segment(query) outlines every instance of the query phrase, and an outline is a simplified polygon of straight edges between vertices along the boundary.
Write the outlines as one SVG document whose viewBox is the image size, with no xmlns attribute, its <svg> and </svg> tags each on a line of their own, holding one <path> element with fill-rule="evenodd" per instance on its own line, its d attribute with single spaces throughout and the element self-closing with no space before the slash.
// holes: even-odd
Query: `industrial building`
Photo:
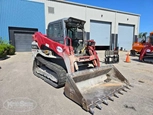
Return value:
<svg viewBox="0 0 153 115">
<path fill-rule="evenodd" d="M 37 31 L 39 31 L 45 34 L 46 32 L 47 26 L 49 22 L 63 18 L 69 17 L 73 17 L 84 20 L 86 21 L 85 28 L 87 35 L 87 39 L 94 39 L 96 42 L 97 49 L 113 49 L 117 47 L 129 50 L 131 49 L 133 43 L 139 32 L 139 27 L 140 15 L 126 12 L 97 7 L 83 4 L 76 3 L 65 1 L 42 0 L 15 0 L 11 1 L 7 0 L 0 0 L 0 26 L 1 24 L 0 31 L 0 37 L 9 40 L 10 43 L 14 45 L 17 51 L 30 51 L 31 49 L 32 34 Z"/>
</svg>

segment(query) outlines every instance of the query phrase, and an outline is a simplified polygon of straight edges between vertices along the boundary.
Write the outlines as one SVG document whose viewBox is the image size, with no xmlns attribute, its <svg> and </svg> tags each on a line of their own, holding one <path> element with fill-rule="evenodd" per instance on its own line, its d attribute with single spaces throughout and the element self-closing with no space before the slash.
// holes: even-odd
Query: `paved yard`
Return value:
<svg viewBox="0 0 153 115">
<path fill-rule="evenodd" d="M 2 67 L 0 70 L 0 115 L 91 115 L 80 107 L 76 104 L 67 98 L 63 94 L 63 88 L 56 89 L 46 83 L 42 80 L 34 76 L 32 72 L 32 60 L 31 53 L 18 53 L 14 56 L 12 56 L 8 59 L 4 60 L 0 60 L 0 67 Z M 109 106 L 102 105 L 103 109 L 99 110 L 95 108 L 95 115 L 153 115 L 153 64 L 141 63 L 137 61 L 138 57 L 131 57 L 131 63 L 125 63 L 124 61 L 126 56 L 126 52 L 120 52 L 120 61 L 118 64 L 114 64 L 119 70 L 129 81 L 134 87 L 126 93 L 118 98 L 115 98 L 114 102 L 109 101 Z M 103 61 L 104 53 L 99 51 L 98 53 L 101 61 Z M 20 107 L 22 104 L 23 110 L 21 112 L 21 108 L 17 108 L 19 103 L 14 103 L 12 102 L 21 102 Z M 30 110 L 26 104 L 30 104 L 33 103 L 33 109 Z M 28 109 L 30 111 L 23 111 Z"/>
</svg>

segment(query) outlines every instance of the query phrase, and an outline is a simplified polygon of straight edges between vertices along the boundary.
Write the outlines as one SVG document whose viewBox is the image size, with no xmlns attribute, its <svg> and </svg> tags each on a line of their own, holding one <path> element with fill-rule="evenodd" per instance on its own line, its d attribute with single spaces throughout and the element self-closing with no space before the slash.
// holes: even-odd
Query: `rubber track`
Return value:
<svg viewBox="0 0 153 115">
<path fill-rule="evenodd" d="M 58 81 L 58 83 L 56 83 L 43 76 L 39 74 L 38 78 L 39 77 L 42 78 L 42 79 L 54 87 L 58 88 L 64 86 L 66 81 L 67 77 L 65 69 L 60 66 L 56 64 L 46 60 L 39 56 L 35 58 L 37 59 L 37 60 L 43 64 L 48 68 L 53 71 L 58 75 L 53 77 L 56 77 Z"/>
</svg>

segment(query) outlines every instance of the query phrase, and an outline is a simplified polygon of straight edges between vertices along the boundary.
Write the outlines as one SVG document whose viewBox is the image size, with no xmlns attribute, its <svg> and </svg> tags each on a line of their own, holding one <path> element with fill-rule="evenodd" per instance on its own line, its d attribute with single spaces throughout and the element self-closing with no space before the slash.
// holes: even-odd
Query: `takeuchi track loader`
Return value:
<svg viewBox="0 0 153 115">
<path fill-rule="evenodd" d="M 148 63 L 153 63 L 153 32 L 151 32 L 149 38 L 149 44 L 147 45 L 141 50 L 139 58 L 139 61 L 150 62 Z"/>
<path fill-rule="evenodd" d="M 130 85 L 127 79 L 113 66 L 100 66 L 100 62 L 97 54 L 95 50 L 95 40 L 87 40 L 85 34 L 84 27 L 85 21 L 70 17 L 51 22 L 48 24 L 47 35 L 43 35 L 41 32 L 37 32 L 33 35 L 32 50 L 34 59 L 33 64 L 33 71 L 34 75 L 35 75 L 51 85 L 56 88 L 60 87 L 65 86 L 64 91 L 65 96 L 75 102 L 79 105 L 85 110 L 94 115 L 94 107 L 101 109 L 102 107 L 101 103 L 108 104 L 107 101 L 108 99 L 113 101 L 113 96 L 118 97 L 119 92 L 121 94 L 129 88 Z"/>
</svg>

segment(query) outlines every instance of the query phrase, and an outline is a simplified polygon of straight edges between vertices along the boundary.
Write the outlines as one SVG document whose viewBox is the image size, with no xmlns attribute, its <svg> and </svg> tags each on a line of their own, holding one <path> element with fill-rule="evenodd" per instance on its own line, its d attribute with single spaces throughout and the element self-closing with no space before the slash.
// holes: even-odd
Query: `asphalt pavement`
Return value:
<svg viewBox="0 0 153 115">
<path fill-rule="evenodd" d="M 58 89 L 54 88 L 42 80 L 33 75 L 32 70 L 32 56 L 31 52 L 26 52 L 22 53 L 17 53 L 13 56 L 5 60 L 0 60 L 0 68 L 1 66 L 0 73 L 0 115 L 90 115 L 90 113 L 86 112 L 79 106 L 64 96 L 63 91 L 64 91 L 64 87 Z M 114 101 L 108 101 L 109 105 L 102 105 L 102 110 L 95 109 L 95 115 L 153 115 L 153 64 L 143 63 L 139 62 L 137 57 L 130 57 L 132 63 L 125 63 L 124 61 L 126 57 L 126 52 L 120 52 L 120 63 L 114 64 L 118 69 L 129 81 L 134 87 L 123 95 L 119 95 L 119 99 L 114 97 Z M 104 51 L 98 51 L 98 54 L 102 62 L 104 61 Z M 104 63 L 100 64 L 104 65 Z"/>
</svg>

